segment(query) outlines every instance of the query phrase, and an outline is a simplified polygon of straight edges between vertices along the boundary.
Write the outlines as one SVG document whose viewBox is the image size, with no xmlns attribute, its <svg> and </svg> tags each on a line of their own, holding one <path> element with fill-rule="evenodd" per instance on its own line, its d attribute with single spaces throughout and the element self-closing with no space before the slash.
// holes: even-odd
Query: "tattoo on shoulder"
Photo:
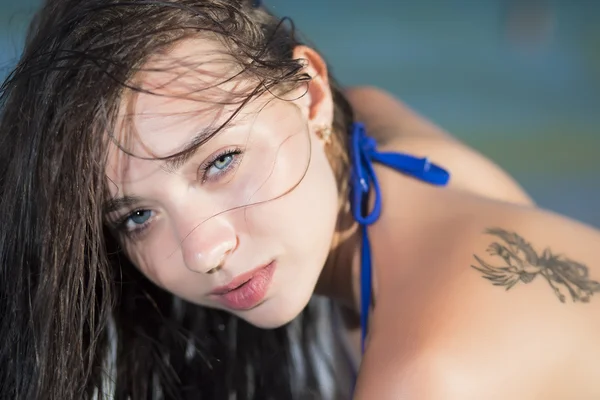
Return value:
<svg viewBox="0 0 600 400">
<path fill-rule="evenodd" d="M 589 278 L 588 266 L 559 255 L 553 254 L 548 247 L 539 255 L 529 243 L 516 233 L 497 228 L 485 230 L 485 233 L 495 236 L 499 240 L 490 244 L 487 249 L 487 253 L 495 257 L 495 261 L 501 263 L 498 266 L 485 262 L 478 255 L 473 255 L 479 265 L 472 265 L 473 268 L 482 273 L 484 278 L 488 279 L 493 285 L 505 287 L 507 291 L 520 282 L 526 284 L 530 283 L 538 276 L 546 280 L 550 287 L 561 302 L 566 302 L 566 292 L 570 295 L 573 302 L 588 302 L 593 294 L 600 291 L 600 283 Z"/>
</svg>

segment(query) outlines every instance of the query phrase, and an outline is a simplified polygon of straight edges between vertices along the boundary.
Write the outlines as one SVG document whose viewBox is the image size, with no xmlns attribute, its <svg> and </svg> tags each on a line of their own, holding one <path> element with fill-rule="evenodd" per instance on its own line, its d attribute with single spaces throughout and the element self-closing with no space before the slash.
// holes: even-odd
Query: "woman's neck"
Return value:
<svg viewBox="0 0 600 400">
<path fill-rule="evenodd" d="M 345 307 L 359 314 L 360 294 L 360 233 L 358 225 L 354 220 L 349 205 L 345 204 L 339 213 L 337 226 L 332 241 L 331 250 L 318 281 L 315 293 L 328 297 L 338 302 Z"/>
</svg>

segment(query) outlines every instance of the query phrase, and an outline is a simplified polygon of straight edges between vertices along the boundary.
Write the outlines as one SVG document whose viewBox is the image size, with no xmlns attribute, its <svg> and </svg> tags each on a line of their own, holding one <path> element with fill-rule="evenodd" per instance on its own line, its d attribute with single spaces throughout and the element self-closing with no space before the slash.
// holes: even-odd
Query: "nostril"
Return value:
<svg viewBox="0 0 600 400">
<path fill-rule="evenodd" d="M 220 270 L 221 268 L 221 266 L 216 266 L 218 267 L 215 267 L 211 269 L 206 272 L 207 274 L 211 275 Z"/>
<path fill-rule="evenodd" d="M 223 266 L 226 259 L 231 252 L 231 250 L 229 250 L 222 254 L 215 266 L 206 271 L 206 273 L 210 275 L 222 269 Z"/>
</svg>

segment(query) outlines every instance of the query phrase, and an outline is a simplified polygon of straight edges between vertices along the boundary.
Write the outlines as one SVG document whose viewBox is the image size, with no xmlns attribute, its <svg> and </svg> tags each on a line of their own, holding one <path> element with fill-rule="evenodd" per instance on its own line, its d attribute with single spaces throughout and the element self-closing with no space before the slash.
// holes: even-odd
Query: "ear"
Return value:
<svg viewBox="0 0 600 400">
<path fill-rule="evenodd" d="M 331 126 L 333 121 L 333 113 L 334 107 L 333 102 L 333 98 L 329 84 L 327 65 L 321 56 L 314 50 L 306 46 L 301 45 L 294 48 L 293 55 L 293 59 L 302 59 L 305 63 L 305 67 L 302 72 L 307 73 L 311 78 L 308 84 L 308 89 L 303 97 L 299 99 L 299 103 L 308 110 L 307 114 L 309 122 L 312 127 L 316 127 Z"/>
</svg>

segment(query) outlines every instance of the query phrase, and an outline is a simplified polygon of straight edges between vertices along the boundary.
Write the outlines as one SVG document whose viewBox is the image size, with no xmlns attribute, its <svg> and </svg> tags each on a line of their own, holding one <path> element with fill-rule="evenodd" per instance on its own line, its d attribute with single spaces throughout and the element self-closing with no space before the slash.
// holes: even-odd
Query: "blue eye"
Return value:
<svg viewBox="0 0 600 400">
<path fill-rule="evenodd" d="M 221 156 L 213 162 L 213 166 L 219 170 L 223 170 L 227 168 L 231 163 L 233 160 L 233 155 L 231 154 L 226 154 Z"/>
<path fill-rule="evenodd" d="M 137 224 L 142 224 L 147 221 L 150 217 L 151 215 L 151 211 L 149 210 L 139 210 L 132 213 L 129 217 L 129 219 L 133 222 Z"/>
<path fill-rule="evenodd" d="M 133 231 L 137 229 L 146 224 L 153 214 L 152 210 L 136 210 L 127 217 L 125 221 L 125 226 L 128 231 Z"/>
<path fill-rule="evenodd" d="M 236 165 L 240 160 L 241 150 L 237 149 L 229 150 L 217 155 L 204 165 L 203 169 L 203 181 L 215 181 L 233 171 Z"/>
</svg>

